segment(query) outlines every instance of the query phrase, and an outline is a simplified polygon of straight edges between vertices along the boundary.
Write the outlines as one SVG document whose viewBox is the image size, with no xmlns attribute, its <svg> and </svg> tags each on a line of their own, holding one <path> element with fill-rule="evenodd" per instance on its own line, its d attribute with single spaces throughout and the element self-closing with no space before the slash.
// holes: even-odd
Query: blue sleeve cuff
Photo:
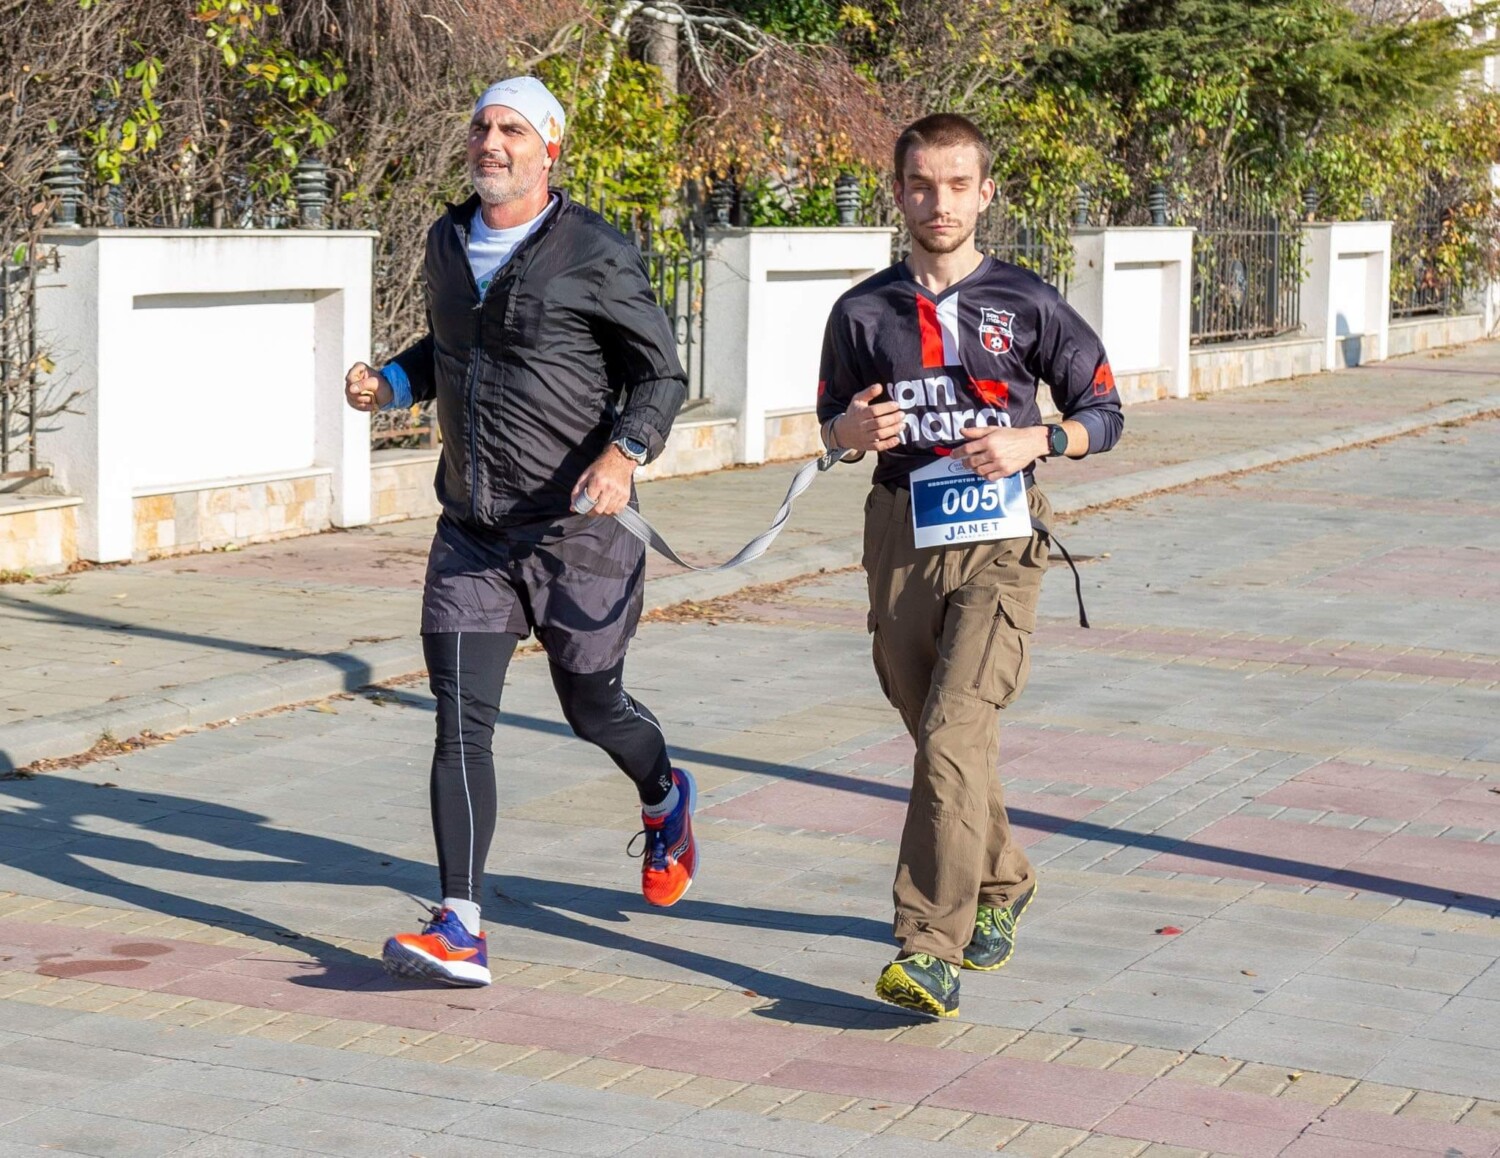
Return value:
<svg viewBox="0 0 1500 1158">
<path fill-rule="evenodd" d="M 413 404 L 412 390 L 409 378 L 399 363 L 392 362 L 385 365 L 379 371 L 391 387 L 393 394 L 392 402 L 381 408 L 385 410 L 410 408 Z"/>
<path fill-rule="evenodd" d="M 1089 454 L 1104 453 L 1111 449 L 1118 440 L 1123 424 L 1123 416 L 1117 411 L 1107 411 L 1097 408 L 1085 408 L 1067 416 L 1083 425 L 1089 434 Z"/>
</svg>

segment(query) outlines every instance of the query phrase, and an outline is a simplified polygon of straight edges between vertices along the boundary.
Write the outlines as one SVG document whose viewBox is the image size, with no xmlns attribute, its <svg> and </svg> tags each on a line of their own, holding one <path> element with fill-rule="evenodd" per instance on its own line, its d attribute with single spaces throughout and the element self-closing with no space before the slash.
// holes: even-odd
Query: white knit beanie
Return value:
<svg viewBox="0 0 1500 1158">
<path fill-rule="evenodd" d="M 549 156 L 556 159 L 559 154 L 565 123 L 565 115 L 562 106 L 542 82 L 531 76 L 521 76 L 497 82 L 486 89 L 479 98 L 474 111 L 476 115 L 484 108 L 497 105 L 512 108 L 532 125 L 544 141 Z"/>
</svg>

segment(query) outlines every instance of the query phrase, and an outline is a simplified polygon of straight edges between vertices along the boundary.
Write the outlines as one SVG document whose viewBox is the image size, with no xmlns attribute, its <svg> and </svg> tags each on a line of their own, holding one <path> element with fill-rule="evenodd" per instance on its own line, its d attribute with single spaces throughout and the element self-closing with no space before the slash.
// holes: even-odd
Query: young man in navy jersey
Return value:
<svg viewBox="0 0 1500 1158">
<path fill-rule="evenodd" d="M 990 149 L 975 125 L 959 115 L 937 113 L 909 125 L 895 144 L 894 193 L 913 241 L 909 257 L 851 289 L 834 305 L 825 334 L 817 404 L 825 445 L 855 458 L 873 450 L 879 457 L 865 511 L 864 548 L 875 668 L 883 690 L 917 743 L 913 782 L 894 884 L 896 957 L 881 974 L 875 992 L 887 1002 L 942 1017 L 958 1014 L 960 968 L 991 970 L 1006 964 L 1014 949 L 1016 923 L 1036 892 L 1036 874 L 1010 831 L 997 772 L 1000 710 L 1019 696 L 1029 674 L 1031 634 L 1048 553 L 1050 505 L 1032 477 L 1037 462 L 1110 450 L 1124 427 L 1121 406 L 1101 340 L 1050 284 L 1020 268 L 981 253 L 973 241 L 977 220 L 994 196 Z M 1064 420 L 1043 425 L 1036 394 L 1045 381 Z"/>
</svg>

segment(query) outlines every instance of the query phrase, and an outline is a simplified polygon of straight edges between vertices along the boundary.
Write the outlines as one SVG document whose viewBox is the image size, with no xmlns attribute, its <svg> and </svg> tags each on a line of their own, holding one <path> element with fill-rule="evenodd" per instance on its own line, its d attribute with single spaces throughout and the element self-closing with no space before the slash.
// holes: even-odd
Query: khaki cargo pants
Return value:
<svg viewBox="0 0 1500 1158">
<path fill-rule="evenodd" d="M 923 952 L 960 966 L 980 903 L 1004 907 L 1033 887 L 1035 875 L 1025 853 L 1013 842 L 997 771 L 1000 726 L 998 712 L 1021 693 L 1030 670 L 1030 642 L 1048 551 L 1040 536 L 955 547 L 917 549 L 913 544 L 909 491 L 875 485 L 866 503 L 863 563 L 868 582 L 874 665 L 884 693 L 901 715 L 917 746 L 912 786 L 894 885 L 894 936 L 905 952 Z M 1027 494 L 1032 515 L 1050 526 L 1051 507 L 1034 486 Z"/>
</svg>

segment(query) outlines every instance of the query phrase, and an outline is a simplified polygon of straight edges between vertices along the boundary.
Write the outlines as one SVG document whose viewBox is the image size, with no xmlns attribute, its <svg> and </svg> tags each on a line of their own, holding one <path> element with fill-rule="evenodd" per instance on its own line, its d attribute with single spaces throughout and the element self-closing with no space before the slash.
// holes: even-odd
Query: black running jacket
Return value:
<svg viewBox="0 0 1500 1158">
<path fill-rule="evenodd" d="M 468 227 L 480 205 L 478 195 L 449 209 L 429 230 L 423 271 L 429 333 L 393 359 L 409 378 L 414 403 L 434 399 L 443 440 L 435 488 L 446 515 L 474 527 L 498 529 L 567 517 L 573 484 L 613 439 L 628 436 L 646 445 L 652 459 L 660 454 L 687 390 L 670 324 L 654 298 L 640 251 L 599 215 L 554 190 L 559 203 L 494 278 L 482 299 L 466 256 Z"/>
</svg>

